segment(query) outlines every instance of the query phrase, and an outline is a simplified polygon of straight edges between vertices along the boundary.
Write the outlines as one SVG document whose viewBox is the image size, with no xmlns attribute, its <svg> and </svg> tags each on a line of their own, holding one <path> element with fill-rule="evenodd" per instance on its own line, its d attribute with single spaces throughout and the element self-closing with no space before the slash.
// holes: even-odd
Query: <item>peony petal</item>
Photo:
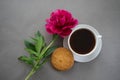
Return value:
<svg viewBox="0 0 120 80">
<path fill-rule="evenodd" d="M 46 26 L 45 24 L 47 32 L 54 34 L 57 34 L 61 36 L 62 37 L 69 35 L 72 30 L 70 29 L 74 27 L 78 24 L 78 20 L 73 18 L 71 13 L 65 10 L 58 9 L 56 10 L 55 11 L 51 13 L 50 18 L 46 19 Z"/>
<path fill-rule="evenodd" d="M 46 28 L 46 30 L 48 33 L 53 34 L 53 33 L 50 28 Z"/>
<path fill-rule="evenodd" d="M 73 30 L 69 29 L 65 29 L 67 30 L 63 30 L 63 31 L 60 35 L 61 37 L 68 36 L 71 32 Z"/>
<path fill-rule="evenodd" d="M 66 19 L 64 15 L 60 20 L 59 23 L 60 21 L 61 26 L 64 26 L 66 22 Z"/>
<path fill-rule="evenodd" d="M 46 24 L 46 30 L 50 33 L 55 34 L 54 27 L 50 24 Z"/>
</svg>

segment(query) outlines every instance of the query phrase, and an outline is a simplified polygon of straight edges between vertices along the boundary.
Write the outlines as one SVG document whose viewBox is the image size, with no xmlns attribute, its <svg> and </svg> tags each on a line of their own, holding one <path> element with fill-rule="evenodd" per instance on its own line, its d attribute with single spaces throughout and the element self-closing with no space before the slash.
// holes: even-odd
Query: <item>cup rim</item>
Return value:
<svg viewBox="0 0 120 80">
<path fill-rule="evenodd" d="M 72 30 L 72 31 L 68 37 L 68 41 L 66 42 L 68 42 L 68 46 L 70 50 L 71 50 L 73 54 L 75 54 L 79 56 L 87 56 L 93 54 L 91 53 L 95 53 L 94 52 L 98 46 L 98 38 L 99 40 L 98 36 L 100 35 L 97 30 L 93 27 L 89 25 L 83 24 L 78 24 L 80 25 L 76 25 Z M 80 54 L 76 52 L 71 48 L 70 43 L 70 38 L 73 33 L 78 30 L 80 29 L 86 29 L 92 32 L 95 38 L 95 46 L 94 47 L 89 53 L 85 54 Z"/>
</svg>

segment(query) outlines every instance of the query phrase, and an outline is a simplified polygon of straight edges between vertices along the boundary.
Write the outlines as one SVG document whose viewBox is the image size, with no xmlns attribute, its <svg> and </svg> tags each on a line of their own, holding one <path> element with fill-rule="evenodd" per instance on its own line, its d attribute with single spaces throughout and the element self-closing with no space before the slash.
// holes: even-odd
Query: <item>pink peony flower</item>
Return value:
<svg viewBox="0 0 120 80">
<path fill-rule="evenodd" d="M 63 10 L 57 9 L 59 10 L 55 10 L 55 11 L 51 13 L 50 18 L 46 20 L 46 26 L 45 24 L 47 32 L 51 34 L 57 34 L 62 37 L 68 36 L 71 32 L 72 31 L 71 28 L 72 28 L 76 25 L 78 24 L 78 20 L 73 18 L 72 14 L 69 12 L 65 10 Z"/>
</svg>

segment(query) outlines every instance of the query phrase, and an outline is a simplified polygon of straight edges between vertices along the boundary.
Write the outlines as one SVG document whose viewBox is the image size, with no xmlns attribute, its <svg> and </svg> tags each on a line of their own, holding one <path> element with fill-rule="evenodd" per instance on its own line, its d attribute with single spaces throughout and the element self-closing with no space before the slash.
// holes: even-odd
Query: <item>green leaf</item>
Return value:
<svg viewBox="0 0 120 80">
<path fill-rule="evenodd" d="M 38 64 L 36 68 L 36 70 L 41 68 L 43 64 L 44 64 L 50 59 L 46 58 L 48 59 L 44 59 L 43 61 L 40 61 L 42 62 Z"/>
<path fill-rule="evenodd" d="M 37 39 L 32 37 L 31 38 L 35 43 L 37 40 Z"/>
<path fill-rule="evenodd" d="M 32 39 L 36 40 L 41 37 L 42 37 L 42 38 L 44 42 L 44 37 L 42 35 L 38 30 L 36 34 L 35 33 L 35 38 Z"/>
<path fill-rule="evenodd" d="M 39 58 L 32 55 L 30 55 L 31 56 L 29 57 L 35 61 L 39 60 L 37 59 Z"/>
<path fill-rule="evenodd" d="M 43 56 L 43 58 L 47 58 L 57 47 L 58 46 L 52 46 L 54 47 L 50 47 Z"/>
<path fill-rule="evenodd" d="M 38 30 L 37 32 L 37 35 L 40 36 L 41 36 L 41 34 Z"/>
<path fill-rule="evenodd" d="M 39 30 L 36 34 L 36 36 L 37 37 L 33 38 L 35 42 L 35 48 L 38 53 L 40 53 L 40 52 L 43 47 L 44 45 L 45 47 L 45 42 L 44 37 L 40 34 Z"/>
<path fill-rule="evenodd" d="M 35 47 L 34 44 L 26 40 L 25 39 L 24 43 L 26 47 L 27 48 L 31 49 L 35 51 Z"/>
<path fill-rule="evenodd" d="M 38 30 L 37 33 L 36 32 L 35 37 L 39 37 L 42 36 L 40 32 Z"/>
<path fill-rule="evenodd" d="M 39 53 L 40 52 L 44 42 L 42 38 L 43 37 L 39 37 L 36 42 L 35 45 L 36 51 Z"/>
<path fill-rule="evenodd" d="M 27 64 L 32 65 L 33 67 L 34 63 L 34 60 L 26 56 L 20 56 L 18 59 L 26 63 Z"/>
<path fill-rule="evenodd" d="M 38 56 L 38 54 L 36 52 L 31 49 L 27 48 L 24 49 L 29 53 L 31 54 L 29 55 L 33 55 Z"/>
<path fill-rule="evenodd" d="M 26 56 L 20 56 L 18 59 L 22 61 L 27 61 L 28 59 L 28 57 Z"/>
<path fill-rule="evenodd" d="M 20 60 L 26 63 L 26 64 L 33 65 L 31 66 L 36 67 L 36 69 L 40 68 L 41 66 L 42 65 L 47 62 L 48 56 L 53 52 L 56 47 L 55 46 L 50 48 L 49 48 L 53 43 L 54 41 L 51 42 L 50 45 L 46 46 L 46 44 L 44 38 L 39 31 L 35 34 L 35 37 L 31 37 L 32 41 L 29 41 L 25 40 L 24 43 L 26 47 L 25 49 L 29 54 L 31 56 L 26 57 L 28 56 L 22 56 L 18 58 Z"/>
<path fill-rule="evenodd" d="M 46 63 L 49 59 L 48 57 L 46 60 L 45 58 L 39 66 L 41 66 Z"/>
</svg>

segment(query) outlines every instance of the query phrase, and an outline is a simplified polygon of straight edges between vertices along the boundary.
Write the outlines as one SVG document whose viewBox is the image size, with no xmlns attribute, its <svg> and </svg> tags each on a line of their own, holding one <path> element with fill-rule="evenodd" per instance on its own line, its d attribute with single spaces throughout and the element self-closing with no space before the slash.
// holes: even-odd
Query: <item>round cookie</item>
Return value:
<svg viewBox="0 0 120 80">
<path fill-rule="evenodd" d="M 74 59 L 72 54 L 71 51 L 65 48 L 59 47 L 61 48 L 57 48 L 53 53 L 51 57 L 51 63 L 55 69 L 63 71 L 70 69 L 73 65 L 74 63 Z"/>
</svg>

